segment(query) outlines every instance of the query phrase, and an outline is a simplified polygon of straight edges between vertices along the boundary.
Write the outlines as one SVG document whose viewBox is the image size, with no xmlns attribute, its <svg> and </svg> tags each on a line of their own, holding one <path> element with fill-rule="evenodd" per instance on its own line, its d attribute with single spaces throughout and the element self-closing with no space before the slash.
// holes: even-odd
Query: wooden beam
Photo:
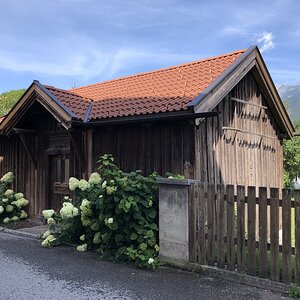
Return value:
<svg viewBox="0 0 300 300">
<path fill-rule="evenodd" d="M 20 138 L 22 143 L 23 143 L 25 149 L 30 158 L 30 160 L 31 160 L 33 164 L 35 169 L 37 169 L 37 162 L 34 155 L 30 149 L 30 144 L 26 137 L 23 133 L 20 133 L 18 134 Z"/>
<path fill-rule="evenodd" d="M 35 130 L 26 129 L 18 128 L 13 128 L 13 132 L 17 133 L 18 134 L 34 134 L 38 132 Z"/>
<path fill-rule="evenodd" d="M 230 100 L 237 102 L 243 103 L 244 104 L 249 105 L 260 108 L 266 109 L 269 107 L 265 106 L 256 104 L 243 100 L 233 97 L 231 97 Z"/>
<path fill-rule="evenodd" d="M 225 127 L 221 128 L 224 130 L 228 130 L 244 133 L 258 136 L 267 138 L 275 140 L 275 137 L 274 137 L 267 135 L 257 133 L 253 132 L 240 129 L 231 127 Z"/>
<path fill-rule="evenodd" d="M 87 171 L 89 177 L 93 171 L 93 135 L 93 129 L 88 129 L 86 133 L 86 148 L 87 166 Z"/>
<path fill-rule="evenodd" d="M 86 169 L 86 163 L 83 155 L 81 146 L 78 142 L 78 139 L 74 136 L 74 132 L 75 131 L 71 130 L 66 131 L 68 132 L 70 139 L 71 142 L 74 148 L 75 154 L 80 166 L 81 172 L 81 173 L 85 173 Z"/>
</svg>

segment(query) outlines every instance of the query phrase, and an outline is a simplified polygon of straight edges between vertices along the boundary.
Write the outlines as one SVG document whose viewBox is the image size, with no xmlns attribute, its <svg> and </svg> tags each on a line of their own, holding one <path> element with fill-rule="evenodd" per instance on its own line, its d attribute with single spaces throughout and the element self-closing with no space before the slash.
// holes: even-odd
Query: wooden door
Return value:
<svg viewBox="0 0 300 300">
<path fill-rule="evenodd" d="M 62 205 L 64 197 L 69 195 L 70 192 L 68 186 L 69 175 L 70 163 L 69 155 L 63 154 L 58 155 L 53 155 L 49 156 L 49 165 L 48 163 L 49 169 L 48 168 L 49 176 L 49 207 L 56 211 L 60 209 Z"/>
</svg>

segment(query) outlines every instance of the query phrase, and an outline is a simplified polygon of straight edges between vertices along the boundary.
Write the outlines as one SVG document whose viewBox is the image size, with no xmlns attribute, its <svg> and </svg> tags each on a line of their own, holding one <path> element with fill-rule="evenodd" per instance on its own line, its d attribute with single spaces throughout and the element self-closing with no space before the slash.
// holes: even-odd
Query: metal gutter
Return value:
<svg viewBox="0 0 300 300">
<path fill-rule="evenodd" d="M 213 112 L 195 113 L 191 110 L 188 112 L 177 112 L 165 113 L 153 114 L 138 116 L 123 117 L 106 119 L 101 119 L 87 122 L 87 123 L 77 120 L 72 120 L 70 125 L 89 127 L 95 127 L 109 125 L 128 124 L 144 122 L 151 122 L 171 120 L 188 120 L 200 118 L 216 117 L 219 115 L 218 112 Z"/>
<path fill-rule="evenodd" d="M 56 97 L 43 86 L 38 80 L 34 80 L 33 83 L 35 84 L 41 89 L 57 104 L 68 114 L 73 118 L 78 119 L 77 115 L 75 114 L 68 108 Z"/>
<path fill-rule="evenodd" d="M 192 108 L 196 106 L 209 94 L 228 76 L 250 55 L 257 47 L 258 46 L 254 45 L 248 48 L 243 54 L 241 54 L 239 58 L 234 61 L 223 73 L 219 76 L 207 87 L 197 96 L 190 102 L 188 103 L 187 107 L 188 107 Z"/>
<path fill-rule="evenodd" d="M 92 111 L 93 103 L 94 103 L 92 99 L 91 102 L 92 103 L 90 103 L 85 116 L 83 120 L 84 123 L 87 123 L 91 112 Z"/>
</svg>

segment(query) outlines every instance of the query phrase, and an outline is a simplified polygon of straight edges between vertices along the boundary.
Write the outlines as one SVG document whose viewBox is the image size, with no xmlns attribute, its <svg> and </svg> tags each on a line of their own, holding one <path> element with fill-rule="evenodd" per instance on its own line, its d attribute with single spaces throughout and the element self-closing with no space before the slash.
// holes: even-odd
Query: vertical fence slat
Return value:
<svg viewBox="0 0 300 300">
<path fill-rule="evenodd" d="M 286 189 L 284 189 L 282 195 L 282 250 L 282 278 L 283 282 L 288 283 L 290 283 L 292 279 L 291 262 L 291 200 L 290 191 Z"/>
<path fill-rule="evenodd" d="M 198 239 L 199 243 L 198 256 L 198 260 L 200 264 L 205 265 L 206 263 L 206 246 L 205 231 L 206 211 L 206 205 L 205 190 L 205 186 L 203 183 L 199 183 L 198 186 L 198 203 L 199 207 L 198 220 Z"/>
<path fill-rule="evenodd" d="M 196 237 L 197 225 L 197 204 L 198 200 L 196 190 L 198 189 L 192 184 L 189 189 L 189 260 L 192 262 L 196 262 L 196 249 L 197 241 Z"/>
<path fill-rule="evenodd" d="M 276 188 L 271 188 L 270 191 L 270 276 L 271 280 L 273 280 L 278 281 L 279 279 L 279 190 Z"/>
<path fill-rule="evenodd" d="M 215 187 L 212 183 L 208 185 L 207 196 L 207 218 L 208 244 L 207 249 L 208 247 L 207 255 L 208 261 L 208 265 L 214 266 L 215 264 L 215 230 L 214 226 L 215 222 Z"/>
<path fill-rule="evenodd" d="M 295 194 L 295 258 L 296 262 L 295 267 L 295 281 L 298 286 L 300 286 L 300 191 L 296 191 Z"/>
<path fill-rule="evenodd" d="M 248 233 L 247 248 L 248 252 L 247 269 L 247 273 L 251 275 L 256 275 L 256 235 L 255 237 L 256 231 L 256 194 L 255 187 L 249 185 L 248 190 Z"/>
<path fill-rule="evenodd" d="M 246 264 L 245 242 L 245 190 L 244 186 L 237 186 L 237 268 L 239 272 L 245 272 Z"/>
<path fill-rule="evenodd" d="M 267 244 L 267 211 L 267 188 L 263 187 L 260 187 L 259 190 L 259 273 L 260 277 L 267 277 L 268 273 L 268 265 Z"/>
<path fill-rule="evenodd" d="M 228 270 L 234 270 L 235 268 L 235 259 L 234 238 L 234 190 L 234 186 L 232 185 L 227 185 L 226 195 L 227 199 L 227 266 Z"/>
<path fill-rule="evenodd" d="M 225 223 L 224 214 L 225 205 L 224 200 L 224 186 L 222 185 L 218 185 L 217 188 L 217 263 L 218 267 L 223 268 L 224 268 L 225 264 L 225 253 L 224 249 L 225 247 L 224 243 L 225 231 L 224 221 Z"/>
</svg>

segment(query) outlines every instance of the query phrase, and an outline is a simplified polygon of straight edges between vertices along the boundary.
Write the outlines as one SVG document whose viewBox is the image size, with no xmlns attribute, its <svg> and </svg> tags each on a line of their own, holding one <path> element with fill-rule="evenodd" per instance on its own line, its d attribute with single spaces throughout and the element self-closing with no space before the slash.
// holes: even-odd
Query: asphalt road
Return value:
<svg viewBox="0 0 300 300">
<path fill-rule="evenodd" d="M 70 299 L 74 300 L 83 299 L 201 299 L 209 300 L 214 299 L 275 299 L 285 299 L 280 295 L 251 287 L 211 278 L 196 274 L 168 268 L 162 268 L 156 271 L 141 270 L 124 264 L 115 264 L 98 258 L 96 254 L 90 252 L 80 253 L 71 247 L 63 246 L 47 249 L 42 248 L 37 240 L 0 232 L 0 299 L 6 300 L 15 299 L 21 300 L 48 299 Z"/>
</svg>

